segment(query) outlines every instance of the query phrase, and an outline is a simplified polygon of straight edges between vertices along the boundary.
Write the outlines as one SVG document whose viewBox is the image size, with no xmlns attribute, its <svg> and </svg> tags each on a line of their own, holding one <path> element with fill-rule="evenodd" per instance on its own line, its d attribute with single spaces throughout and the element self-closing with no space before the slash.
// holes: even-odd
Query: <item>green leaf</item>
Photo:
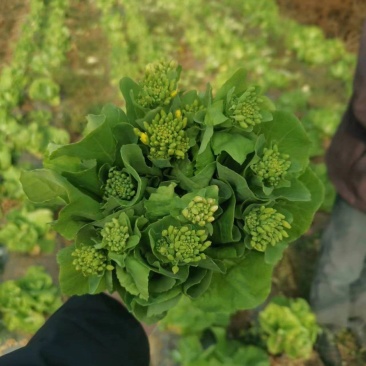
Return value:
<svg viewBox="0 0 366 366">
<path fill-rule="evenodd" d="M 198 154 L 202 154 L 207 148 L 209 145 L 212 135 L 213 137 L 214 130 L 213 126 L 206 126 L 205 131 L 204 129 L 203 135 L 201 139 L 201 143 L 200 148 Z"/>
<path fill-rule="evenodd" d="M 173 288 L 176 283 L 176 280 L 170 277 L 163 276 L 158 274 L 154 274 L 154 276 L 150 279 L 149 284 L 149 293 L 160 293 L 165 292 Z"/>
<path fill-rule="evenodd" d="M 290 212 L 293 217 L 293 220 L 291 224 L 291 229 L 287 231 L 289 235 L 289 242 L 296 240 L 298 238 L 308 230 L 312 222 L 315 212 L 318 210 L 322 203 L 324 195 L 324 188 L 318 177 L 314 174 L 309 167 L 299 178 L 299 181 L 303 183 L 309 190 L 311 194 L 311 200 L 298 202 L 285 201 L 277 202 L 278 210 L 282 208 Z"/>
<path fill-rule="evenodd" d="M 311 198 L 311 194 L 308 188 L 300 180 L 296 179 L 292 179 L 289 187 L 283 187 L 274 189 L 272 193 L 269 197 L 271 199 L 280 199 L 282 198 L 291 201 L 309 201 Z"/>
<path fill-rule="evenodd" d="M 244 177 L 240 175 L 234 171 L 221 164 L 217 162 L 217 168 L 219 179 L 229 183 L 235 193 L 235 194 L 239 201 L 255 200 L 256 197 L 249 187 L 247 182 Z"/>
<path fill-rule="evenodd" d="M 228 117 L 223 114 L 224 107 L 223 106 L 223 101 L 219 100 L 210 105 L 207 110 L 204 122 L 207 127 L 213 127 L 221 124 L 227 121 Z"/>
<path fill-rule="evenodd" d="M 246 80 L 247 76 L 247 72 L 244 68 L 240 68 L 224 83 L 222 87 L 218 90 L 214 99 L 215 101 L 218 100 L 222 99 L 222 100 L 226 99 L 228 92 L 234 88 L 234 93 L 237 95 L 242 94 L 247 88 Z"/>
<path fill-rule="evenodd" d="M 67 191 L 65 187 L 66 183 L 65 179 L 54 173 L 48 170 L 42 169 L 37 170 L 29 171 L 22 171 L 20 179 L 25 193 L 30 200 L 37 203 L 50 202 L 57 200 L 57 198 L 61 198 L 65 203 L 69 201 Z"/>
<path fill-rule="evenodd" d="M 121 154 L 122 160 L 126 168 L 130 167 L 138 173 L 143 176 L 156 176 L 160 177 L 161 173 L 159 169 L 155 167 L 151 167 L 147 165 L 144 156 L 140 147 L 136 144 L 123 145 L 121 149 Z"/>
<path fill-rule="evenodd" d="M 57 231 L 66 238 L 70 240 L 74 238 L 77 233 L 83 226 L 92 221 L 96 221 L 102 217 L 102 214 L 100 210 L 100 204 L 89 197 L 85 195 L 79 197 L 73 200 L 59 212 L 59 215 L 57 220 L 53 227 Z"/>
<path fill-rule="evenodd" d="M 83 276 L 80 272 L 76 271 L 75 267 L 72 263 L 74 259 L 71 254 L 75 249 L 75 244 L 65 248 L 60 251 L 57 256 L 57 261 L 60 267 L 59 277 L 60 287 L 63 294 L 71 296 L 72 295 L 81 295 L 89 293 L 89 286 L 88 277 Z"/>
<path fill-rule="evenodd" d="M 268 245 L 265 251 L 265 261 L 266 263 L 274 265 L 278 263 L 282 258 L 284 250 L 288 247 L 288 242 L 280 242 L 282 243 L 278 243 L 274 246 Z"/>
<path fill-rule="evenodd" d="M 178 195 L 174 191 L 175 186 L 176 188 L 176 183 L 172 183 L 168 186 L 161 186 L 153 193 L 151 193 L 149 199 L 144 201 L 144 205 L 146 210 L 146 215 L 153 220 L 154 219 L 165 216 L 170 214 L 170 213 L 176 206 L 179 201 Z"/>
<path fill-rule="evenodd" d="M 135 121 L 139 118 L 143 117 L 144 113 L 142 108 L 137 106 L 133 99 L 133 96 L 137 96 L 142 88 L 129 77 L 125 77 L 120 80 L 119 86 L 125 100 L 126 104 L 127 117 L 131 124 L 137 126 Z"/>
<path fill-rule="evenodd" d="M 81 171 L 75 172 L 63 172 L 62 175 L 72 184 L 79 189 L 100 197 L 103 195 L 101 188 L 102 184 L 99 179 L 98 175 L 97 162 L 94 160 L 89 168 Z"/>
<path fill-rule="evenodd" d="M 209 312 L 222 312 L 233 313 L 239 310 L 251 309 L 261 304 L 266 298 L 270 291 L 273 266 L 269 265 L 264 262 L 263 254 L 251 250 L 248 255 L 241 260 L 235 262 L 235 265 L 228 269 L 227 274 L 222 274 L 214 273 L 208 290 L 197 299 L 193 301 L 194 306 L 198 307 L 203 310 Z"/>
<path fill-rule="evenodd" d="M 273 120 L 259 126 L 259 130 L 254 132 L 260 134 L 264 134 L 267 144 L 272 142 L 277 144 L 280 153 L 288 154 L 292 163 L 288 171 L 289 173 L 294 172 L 301 172 L 307 167 L 309 160 L 309 155 L 311 146 L 311 142 L 305 131 L 303 126 L 299 120 L 293 115 L 289 113 L 281 111 L 273 111 Z"/>
<path fill-rule="evenodd" d="M 89 114 L 86 118 L 88 122 L 86 127 L 83 132 L 84 136 L 88 134 L 100 126 L 105 120 L 105 116 L 103 115 L 95 115 Z"/>
<path fill-rule="evenodd" d="M 184 173 L 180 168 L 179 165 L 175 165 L 172 173 L 174 178 L 176 178 L 179 182 L 179 186 L 183 189 L 189 192 L 203 188 L 207 186 L 212 178 L 216 167 L 216 163 L 212 162 L 207 165 L 193 176 L 187 177 Z"/>
<path fill-rule="evenodd" d="M 113 131 L 112 130 L 118 123 L 125 122 L 125 117 L 123 113 L 119 108 L 110 105 L 102 110 L 106 120 L 78 142 L 62 146 L 50 153 L 50 160 L 64 155 L 71 156 L 75 156 L 82 159 L 95 159 L 99 162 L 112 164 L 114 162 L 116 155 L 116 141 L 113 135 Z"/>
<path fill-rule="evenodd" d="M 118 266 L 117 266 L 116 270 L 116 274 L 118 279 L 121 286 L 127 290 L 130 294 L 138 296 L 139 294 L 139 290 L 138 290 L 135 282 L 131 274 L 128 273 L 125 269 Z"/>
<path fill-rule="evenodd" d="M 128 256 L 125 261 L 126 269 L 131 275 L 134 281 L 139 292 L 140 297 L 144 299 L 148 299 L 149 295 L 148 290 L 148 282 L 150 270 L 147 266 L 143 264 L 135 258 L 131 256 Z"/>
<path fill-rule="evenodd" d="M 21 178 L 21 180 L 24 185 L 24 189 L 30 200 L 40 203 L 45 202 L 60 202 L 56 200 L 61 198 L 63 203 L 67 205 L 60 211 L 58 219 L 54 225 L 55 230 L 68 239 L 72 239 L 80 228 L 89 222 L 97 220 L 101 218 L 100 203 L 83 193 L 71 185 L 67 180 L 53 172 L 48 170 L 41 169 L 30 172 L 24 172 Z"/>
<path fill-rule="evenodd" d="M 254 151 L 254 142 L 251 140 L 243 136 L 238 134 L 234 134 L 221 131 L 223 132 L 215 132 L 212 139 L 211 144 L 213 150 L 215 155 L 219 155 L 222 151 L 226 151 L 238 164 L 243 164 L 248 154 Z"/>
<path fill-rule="evenodd" d="M 214 229 L 212 239 L 213 242 L 222 244 L 225 243 L 230 243 L 239 241 L 241 239 L 241 235 L 238 228 L 234 225 L 235 211 L 236 199 L 233 193 L 230 198 L 225 204 L 224 211 L 222 215 L 218 219 L 213 222 L 213 227 Z"/>
<path fill-rule="evenodd" d="M 214 273 L 210 271 L 206 273 L 206 274 L 201 281 L 193 285 L 186 289 L 186 294 L 191 298 L 197 298 L 203 294 L 209 288 L 213 274 Z"/>
<path fill-rule="evenodd" d="M 91 294 L 97 294 L 106 290 L 107 289 L 106 282 L 104 274 L 103 276 L 92 276 L 88 277 L 88 281 L 89 289 L 88 293 Z"/>
</svg>

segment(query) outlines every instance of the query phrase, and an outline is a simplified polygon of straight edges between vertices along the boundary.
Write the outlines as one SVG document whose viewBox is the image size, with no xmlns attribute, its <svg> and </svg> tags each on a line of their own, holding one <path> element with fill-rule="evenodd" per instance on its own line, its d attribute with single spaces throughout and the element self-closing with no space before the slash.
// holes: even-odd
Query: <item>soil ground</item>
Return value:
<svg viewBox="0 0 366 366">
<path fill-rule="evenodd" d="M 2 68 L 5 64 L 11 60 L 12 49 L 14 42 L 18 37 L 19 33 L 28 9 L 28 0 L 0 0 L 0 34 L 2 35 L 0 38 L 0 73 Z"/>
<path fill-rule="evenodd" d="M 331 38 L 336 37 L 343 39 L 347 47 L 351 51 L 357 51 L 358 47 L 362 24 L 366 17 L 366 2 L 362 0 L 276 0 L 282 13 L 304 24 L 316 25 L 322 28 L 327 36 Z"/>
</svg>

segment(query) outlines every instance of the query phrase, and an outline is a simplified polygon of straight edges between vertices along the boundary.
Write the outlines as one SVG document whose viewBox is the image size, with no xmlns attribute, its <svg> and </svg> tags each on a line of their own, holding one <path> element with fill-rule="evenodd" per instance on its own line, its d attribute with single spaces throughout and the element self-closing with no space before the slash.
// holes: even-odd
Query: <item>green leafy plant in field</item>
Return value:
<svg viewBox="0 0 366 366">
<path fill-rule="evenodd" d="M 194 299 L 195 305 L 207 311 L 231 313 L 238 309 L 254 307 L 264 300 L 269 291 L 273 266 L 277 263 L 287 245 L 305 232 L 322 200 L 322 186 L 308 166 L 310 142 L 300 122 L 290 114 L 276 110 L 272 102 L 262 94 L 260 89 L 247 84 L 245 70 L 238 70 L 214 95 L 209 85 L 204 94 L 192 90 L 182 91 L 177 87 L 181 68 L 175 63 L 158 62 L 146 67 L 146 78 L 137 83 L 126 76 L 119 84 L 126 103 L 126 112 L 112 105 L 105 106 L 101 115 L 89 115 L 88 133 L 78 142 L 67 145 L 50 145 L 44 163 L 45 168 L 23 173 L 21 179 L 25 192 L 32 201 L 39 203 L 57 203 L 63 206 L 53 227 L 66 238 L 74 240 L 74 244 L 59 252 L 61 290 L 70 295 L 117 290 L 128 308 L 137 318 L 150 322 L 160 319 L 184 296 Z M 167 82 L 155 84 L 154 94 L 162 97 L 152 99 L 145 80 L 155 80 L 150 73 L 167 74 Z M 277 167 L 273 170 L 267 163 L 268 158 Z M 36 185 L 43 188 L 38 190 L 31 189 Z"/>
<path fill-rule="evenodd" d="M 58 288 L 53 285 L 52 279 L 45 271 L 43 267 L 37 266 L 29 267 L 25 275 L 19 279 L 6 281 L 0 284 L 0 321 L 9 331 L 17 331 L 23 333 L 33 333 L 39 329 L 45 321 L 47 316 L 53 313 L 61 304 L 61 300 Z"/>
<path fill-rule="evenodd" d="M 283 353 L 294 359 L 306 359 L 310 357 L 314 345 L 318 334 L 321 328 L 316 324 L 316 319 L 309 306 L 305 300 L 300 298 L 296 299 L 290 299 L 279 297 L 273 299 L 259 315 L 259 322 L 260 332 L 266 344 L 269 353 L 276 355 Z"/>
<path fill-rule="evenodd" d="M 227 339 L 225 328 L 217 327 L 208 328 L 205 333 L 185 336 L 179 341 L 178 348 L 173 353 L 173 357 L 178 364 L 184 366 L 218 366 L 222 365 L 239 366 L 268 366 L 270 365 L 268 356 L 265 351 L 257 347 L 250 345 L 244 345 L 237 341 Z M 204 339 L 209 338 L 209 343 Z M 210 344 L 204 347 L 204 343 Z"/>
<path fill-rule="evenodd" d="M 5 215 L 5 221 L 0 230 L 0 243 L 5 244 L 9 251 L 34 254 L 52 252 L 55 240 L 55 233 L 50 230 L 50 224 L 53 219 L 53 213 L 48 209 L 38 209 L 28 210 L 25 206 L 22 210 L 14 209 Z"/>
<path fill-rule="evenodd" d="M 0 199 L 1 207 L 0 240 L 7 244 L 9 250 L 36 254 L 41 251 L 47 252 L 52 249 L 55 236 L 49 232 L 49 223 L 52 219 L 52 213 L 47 209 L 39 209 L 25 202 L 25 198 L 19 183 L 20 169 L 28 167 L 42 157 L 46 147 L 50 141 L 60 144 L 69 143 L 69 135 L 67 131 L 51 125 L 55 112 L 54 108 L 58 106 L 60 99 L 60 86 L 54 81 L 53 74 L 65 59 L 65 53 L 68 48 L 68 31 L 64 23 L 68 6 L 68 0 L 57 0 L 50 2 L 39 0 L 30 0 L 29 5 L 29 14 L 24 20 L 19 37 L 13 49 L 11 62 L 3 68 L 0 77 L 0 115 L 1 119 L 0 130 Z"/>
<path fill-rule="evenodd" d="M 185 366 L 200 366 L 237 365 L 243 366 L 248 365 L 264 366 L 269 365 L 268 357 L 265 351 L 252 345 L 244 344 L 240 341 L 227 338 L 226 329 L 230 321 L 230 313 L 207 312 L 195 306 L 194 302 L 186 297 L 181 299 L 177 305 L 169 311 L 167 315 L 159 324 L 160 329 L 179 335 L 179 339 L 171 355 L 172 359 L 180 365 Z"/>
</svg>

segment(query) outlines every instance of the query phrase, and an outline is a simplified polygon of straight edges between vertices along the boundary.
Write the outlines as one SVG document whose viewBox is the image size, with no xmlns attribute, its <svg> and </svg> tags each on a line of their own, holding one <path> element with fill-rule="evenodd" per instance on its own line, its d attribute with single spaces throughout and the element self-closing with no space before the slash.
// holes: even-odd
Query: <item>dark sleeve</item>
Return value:
<svg viewBox="0 0 366 366">
<path fill-rule="evenodd" d="M 141 325 L 124 307 L 115 300 L 104 294 L 99 295 L 86 295 L 78 297 L 73 297 L 64 304 L 56 313 L 52 315 L 42 328 L 38 331 L 26 346 L 0 358 L 0 366 L 142 366 L 149 366 L 149 346 L 147 337 Z"/>
<path fill-rule="evenodd" d="M 362 31 L 359 51 L 357 65 L 354 80 L 354 91 L 351 104 L 355 116 L 364 129 L 366 126 L 366 20 L 363 25 Z"/>
</svg>

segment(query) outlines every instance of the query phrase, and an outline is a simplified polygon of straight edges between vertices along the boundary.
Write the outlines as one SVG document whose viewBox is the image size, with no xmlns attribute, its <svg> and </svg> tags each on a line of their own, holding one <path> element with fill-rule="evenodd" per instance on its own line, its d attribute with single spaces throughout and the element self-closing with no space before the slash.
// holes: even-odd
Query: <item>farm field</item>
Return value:
<svg viewBox="0 0 366 366">
<path fill-rule="evenodd" d="M 0 41 L 0 245 L 1 282 L 0 287 L 0 354 L 24 344 L 65 299 L 57 289 L 58 267 L 55 253 L 71 243 L 56 234 L 48 224 L 57 216 L 58 207 L 48 204 L 34 204 L 27 200 L 19 180 L 21 171 L 41 167 L 49 142 L 58 145 L 79 141 L 87 124 L 86 115 L 100 113 L 104 104 L 111 103 L 124 108 L 118 81 L 127 75 L 136 80 L 142 79 L 146 64 L 159 60 L 176 60 L 183 68 L 180 84 L 181 89 L 195 88 L 204 91 L 208 81 L 215 91 L 240 67 L 245 69 L 249 83 L 258 85 L 279 109 L 294 113 L 301 121 L 311 140 L 311 165 L 325 186 L 325 197 L 309 231 L 289 247 L 275 270 L 270 298 L 277 295 L 308 300 L 310 287 L 318 253 L 321 234 L 327 222 L 336 195 L 326 176 L 324 153 L 337 127 L 352 91 L 352 81 L 362 20 L 366 17 L 366 8 L 362 1 L 326 1 L 321 3 L 310 1 L 304 9 L 304 1 L 270 0 L 188 0 L 184 3 L 161 0 L 52 0 L 0 1 L 0 30 L 4 36 Z M 166 366 L 193 365 L 195 354 L 200 353 L 197 341 L 208 327 L 222 342 L 220 352 L 233 354 L 225 334 L 242 344 L 253 346 L 253 359 L 276 366 L 324 365 L 315 350 L 308 359 L 269 354 L 264 343 L 249 333 L 262 308 L 205 320 L 192 332 L 189 327 L 203 315 L 198 313 L 184 319 L 184 311 L 189 304 L 181 304 L 181 314 L 178 310 L 160 324 L 150 336 L 153 365 Z M 337 340 L 346 366 L 366 365 L 365 351 L 358 347 L 352 334 L 345 331 Z M 12 298 L 24 296 L 20 304 L 11 302 Z M 213 366 L 221 363 L 206 363 Z"/>
</svg>

